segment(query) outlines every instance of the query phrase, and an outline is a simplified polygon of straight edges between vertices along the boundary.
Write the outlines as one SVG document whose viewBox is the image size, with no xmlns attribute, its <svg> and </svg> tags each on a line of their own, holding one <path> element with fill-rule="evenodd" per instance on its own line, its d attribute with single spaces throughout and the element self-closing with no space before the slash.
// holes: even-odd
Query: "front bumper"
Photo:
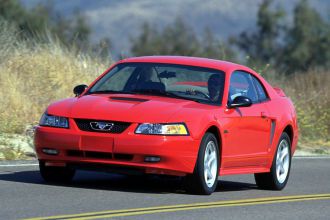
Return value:
<svg viewBox="0 0 330 220">
<path fill-rule="evenodd" d="M 131 168 L 146 173 L 177 175 L 183 175 L 193 172 L 199 148 L 200 140 L 196 140 L 189 136 L 170 136 L 148 135 L 135 134 L 134 132 L 138 124 L 134 123 L 129 126 L 123 133 L 117 134 L 80 131 L 74 121 L 70 118 L 70 128 L 68 129 L 37 126 L 34 141 L 38 159 L 50 163 L 78 164 L 83 166 L 94 165 L 112 165 L 116 167 Z M 49 149 L 55 149 L 59 151 L 59 155 L 49 155 L 42 152 L 44 148 Z M 145 162 L 145 156 L 153 156 L 161 158 L 159 162 Z"/>
</svg>

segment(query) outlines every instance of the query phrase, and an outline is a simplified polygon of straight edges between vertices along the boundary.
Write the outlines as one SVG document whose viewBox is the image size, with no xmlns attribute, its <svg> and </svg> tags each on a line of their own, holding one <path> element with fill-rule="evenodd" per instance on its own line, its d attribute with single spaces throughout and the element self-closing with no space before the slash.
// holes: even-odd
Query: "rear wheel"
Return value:
<svg viewBox="0 0 330 220">
<path fill-rule="evenodd" d="M 289 177 L 291 164 L 291 143 L 288 134 L 284 132 L 281 136 L 276 150 L 271 169 L 269 173 L 261 173 L 255 174 L 255 178 L 257 186 L 262 189 L 281 190 L 286 186 Z"/>
<path fill-rule="evenodd" d="M 203 138 L 200 147 L 196 164 L 194 172 L 192 175 L 187 176 L 186 181 L 186 186 L 188 191 L 193 193 L 202 194 L 208 195 L 214 192 L 216 188 L 218 180 L 219 162 L 219 152 L 218 143 L 216 137 L 211 133 L 206 133 Z"/>
<path fill-rule="evenodd" d="M 39 165 L 40 173 L 42 177 L 46 182 L 63 183 L 70 183 L 73 178 L 75 174 L 75 170 L 71 169 L 67 167 L 62 167 L 46 166 L 44 161 L 39 161 Z"/>
</svg>

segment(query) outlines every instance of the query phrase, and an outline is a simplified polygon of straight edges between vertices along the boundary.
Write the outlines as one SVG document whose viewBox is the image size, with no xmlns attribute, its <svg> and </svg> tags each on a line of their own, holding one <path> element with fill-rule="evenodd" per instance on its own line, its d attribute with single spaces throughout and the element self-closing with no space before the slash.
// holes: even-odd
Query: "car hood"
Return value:
<svg viewBox="0 0 330 220">
<path fill-rule="evenodd" d="M 49 106 L 47 110 L 48 114 L 73 118 L 90 119 L 96 119 L 120 121 L 133 122 L 138 122 L 136 123 L 144 122 L 157 123 L 173 121 L 179 121 L 181 120 L 173 116 L 184 108 L 189 109 L 208 107 L 206 105 L 187 100 L 154 96 L 123 94 L 96 94 L 93 95 L 87 95 L 77 98 L 64 99 Z"/>
</svg>

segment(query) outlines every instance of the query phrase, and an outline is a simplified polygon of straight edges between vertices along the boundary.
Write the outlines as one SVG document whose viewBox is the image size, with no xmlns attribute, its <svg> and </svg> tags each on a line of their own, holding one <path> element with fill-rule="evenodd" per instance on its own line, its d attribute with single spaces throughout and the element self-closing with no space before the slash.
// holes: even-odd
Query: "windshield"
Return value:
<svg viewBox="0 0 330 220">
<path fill-rule="evenodd" d="M 87 94 L 106 93 L 146 94 L 146 95 L 169 96 L 167 97 L 186 99 L 197 102 L 208 104 L 215 104 L 220 105 L 222 100 L 225 74 L 221 71 L 207 68 L 169 64 L 147 63 L 125 63 L 117 65 L 106 74 L 89 90 Z"/>
</svg>

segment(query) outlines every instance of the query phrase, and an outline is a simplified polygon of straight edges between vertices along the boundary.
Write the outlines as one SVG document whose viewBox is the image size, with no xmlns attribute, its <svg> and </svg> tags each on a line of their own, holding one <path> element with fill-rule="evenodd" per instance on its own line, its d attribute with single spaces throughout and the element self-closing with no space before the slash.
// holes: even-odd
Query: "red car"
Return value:
<svg viewBox="0 0 330 220">
<path fill-rule="evenodd" d="M 293 104 L 281 89 L 272 87 L 259 75 L 251 69 L 241 65 L 223 61 L 201 58 L 170 56 L 152 56 L 125 59 L 118 62 L 107 70 L 89 86 L 81 85 L 74 88 L 75 97 L 62 100 L 51 104 L 44 113 L 35 134 L 35 145 L 40 165 L 41 176 L 47 181 L 70 181 L 73 177 L 76 169 L 88 169 L 133 174 L 162 174 L 186 177 L 188 189 L 195 193 L 204 194 L 211 194 L 217 186 L 218 175 L 247 174 L 254 174 L 257 185 L 262 188 L 280 190 L 284 188 L 288 180 L 292 156 L 296 148 L 298 137 L 297 119 Z"/>
</svg>

